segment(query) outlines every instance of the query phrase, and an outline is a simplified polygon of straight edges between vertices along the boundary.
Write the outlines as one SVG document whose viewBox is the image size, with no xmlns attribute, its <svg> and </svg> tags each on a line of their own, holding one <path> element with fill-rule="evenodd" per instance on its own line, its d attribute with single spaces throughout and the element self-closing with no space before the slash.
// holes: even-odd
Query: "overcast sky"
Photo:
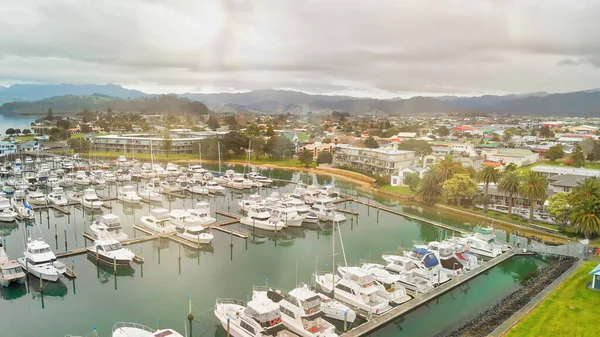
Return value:
<svg viewBox="0 0 600 337">
<path fill-rule="evenodd" d="M 315 93 L 336 93 L 378 97 L 411 96 L 418 94 L 494 94 L 544 91 L 566 92 L 600 87 L 600 1 L 524 0 L 509 1 L 499 0 L 414 0 L 191 0 L 187 1 L 131 0 L 20 0 L 0 1 L 0 84 L 29 83 L 114 83 L 152 93 L 239 91 L 268 88 L 283 88 Z"/>
</svg>

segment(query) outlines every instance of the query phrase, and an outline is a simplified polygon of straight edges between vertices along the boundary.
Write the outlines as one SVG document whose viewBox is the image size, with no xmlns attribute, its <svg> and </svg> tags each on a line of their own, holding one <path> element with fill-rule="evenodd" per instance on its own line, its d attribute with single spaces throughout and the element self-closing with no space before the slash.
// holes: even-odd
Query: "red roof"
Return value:
<svg viewBox="0 0 600 337">
<path fill-rule="evenodd" d="M 466 126 L 466 125 L 464 126 L 456 126 L 452 128 L 452 130 L 457 131 L 472 131 L 476 129 L 470 126 Z"/>
</svg>

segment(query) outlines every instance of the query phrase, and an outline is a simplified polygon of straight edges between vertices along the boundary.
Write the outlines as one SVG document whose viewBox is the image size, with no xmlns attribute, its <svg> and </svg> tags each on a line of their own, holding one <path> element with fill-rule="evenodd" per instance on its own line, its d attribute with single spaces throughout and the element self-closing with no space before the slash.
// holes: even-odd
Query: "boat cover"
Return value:
<svg viewBox="0 0 600 337">
<path fill-rule="evenodd" d="M 438 260 L 437 259 L 434 254 L 428 254 L 423 258 L 423 262 L 427 268 L 433 267 L 439 264 Z"/>
<path fill-rule="evenodd" d="M 421 255 L 424 255 L 428 253 L 428 249 L 426 248 L 415 248 L 414 247 L 413 252 Z"/>
<path fill-rule="evenodd" d="M 456 255 L 459 259 L 467 261 L 466 260 L 466 258 L 461 254 L 463 253 L 456 253 Z"/>
</svg>

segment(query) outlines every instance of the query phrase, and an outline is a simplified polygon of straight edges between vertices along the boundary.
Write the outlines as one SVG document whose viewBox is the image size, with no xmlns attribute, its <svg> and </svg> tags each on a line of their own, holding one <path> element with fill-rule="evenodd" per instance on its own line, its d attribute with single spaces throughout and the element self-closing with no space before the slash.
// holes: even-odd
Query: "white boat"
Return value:
<svg viewBox="0 0 600 337">
<path fill-rule="evenodd" d="M 46 186 L 49 188 L 59 187 L 60 186 L 60 182 L 59 178 L 55 176 L 50 176 L 46 182 Z"/>
<path fill-rule="evenodd" d="M 41 239 L 35 240 L 28 239 L 24 256 L 18 259 L 17 260 L 20 266 L 27 272 L 36 277 L 49 281 L 54 282 L 58 281 L 59 277 L 66 272 L 66 266 L 61 262 L 56 260 L 56 256 L 52 251 L 49 245 Z"/>
<path fill-rule="evenodd" d="M 179 192 L 183 190 L 183 188 L 178 184 L 166 181 L 162 181 L 161 183 L 160 181 L 160 188 L 159 186 L 160 193 L 172 193 Z"/>
<path fill-rule="evenodd" d="M 119 182 L 128 182 L 132 180 L 132 178 L 130 174 L 126 171 L 121 170 L 117 170 L 116 175 L 116 180 Z"/>
<path fill-rule="evenodd" d="M 166 170 L 159 164 L 152 164 L 152 169 L 156 176 L 159 177 L 163 178 L 167 176 L 168 175 Z"/>
<path fill-rule="evenodd" d="M 83 198 L 83 192 L 79 190 L 72 190 L 68 195 L 68 200 L 73 203 L 81 203 Z"/>
<path fill-rule="evenodd" d="M 209 226 L 215 223 L 216 219 L 211 216 L 211 210 L 209 202 L 199 202 L 195 204 L 195 209 L 186 209 L 190 214 L 200 219 L 200 224 L 203 226 Z"/>
<path fill-rule="evenodd" d="M 319 191 L 320 195 L 322 195 L 326 197 L 334 198 L 338 196 L 339 195 L 339 191 L 334 186 L 330 185 L 325 185 L 327 186 L 323 186 L 319 187 Z"/>
<path fill-rule="evenodd" d="M 283 200 L 282 199 L 281 204 L 285 207 L 294 208 L 299 215 L 304 216 L 303 223 L 316 223 L 320 220 L 316 213 L 310 211 L 310 207 L 301 200 L 294 198 L 287 198 Z"/>
<path fill-rule="evenodd" d="M 337 337 L 335 330 L 335 326 L 322 318 L 321 305 L 320 297 L 316 293 L 309 289 L 307 285 L 302 285 L 285 294 L 278 290 L 265 287 L 254 287 L 252 300 L 269 300 L 279 305 L 282 320 L 284 325 L 292 332 L 302 337 Z"/>
<path fill-rule="evenodd" d="M 440 262 L 442 270 L 449 274 L 450 278 L 463 273 L 467 270 L 475 269 L 479 264 L 477 257 L 474 253 L 470 253 L 464 246 L 454 242 L 446 241 L 439 242 L 433 241 L 426 245 L 413 244 L 415 248 L 419 248 L 426 249 L 435 254 L 436 257 Z"/>
<path fill-rule="evenodd" d="M 324 313 L 325 317 L 341 321 L 345 320 L 349 323 L 353 323 L 356 318 L 356 312 L 342 302 L 332 299 L 321 293 L 318 293 L 319 299 L 321 303 L 321 311 Z"/>
<path fill-rule="evenodd" d="M 427 278 L 422 275 L 423 274 L 413 272 L 413 270 L 399 274 L 394 274 L 384 268 L 384 266 L 380 264 L 370 263 L 365 263 L 360 267 L 366 272 L 372 275 L 377 280 L 385 284 L 395 285 L 397 284 L 404 287 L 405 289 L 413 294 L 423 294 L 433 290 L 435 285 Z"/>
<path fill-rule="evenodd" d="M 123 266 L 129 266 L 135 255 L 135 254 L 128 249 L 124 248 L 118 240 L 110 235 L 105 231 L 99 233 L 93 245 L 87 248 L 88 257 L 89 256 L 97 261 L 105 264 Z"/>
<path fill-rule="evenodd" d="M 156 330 L 136 323 L 120 322 L 115 324 L 112 331 L 111 337 L 185 337 L 174 330 L 170 329 L 160 329 Z"/>
<path fill-rule="evenodd" d="M 120 219 L 117 215 L 111 214 L 103 214 L 99 220 L 92 222 L 90 229 L 97 238 L 101 236 L 105 230 L 112 237 L 119 241 L 127 240 L 128 236 L 123 230 L 121 226 Z"/>
<path fill-rule="evenodd" d="M 56 205 L 60 206 L 64 206 L 68 204 L 68 201 L 66 196 L 62 187 L 54 187 L 51 193 L 49 193 L 47 197 L 49 202 Z"/>
<path fill-rule="evenodd" d="M 21 267 L 16 260 L 10 260 L 6 254 L 4 249 L 2 241 L 0 237 L 0 286 L 4 287 L 8 287 L 12 282 L 23 284 L 25 280 L 26 275 Z"/>
<path fill-rule="evenodd" d="M 35 216 L 35 213 L 32 208 L 31 205 L 27 204 L 24 198 L 18 198 L 16 197 L 11 200 L 11 203 L 15 210 L 17 214 L 17 219 L 22 220 L 33 220 Z"/>
<path fill-rule="evenodd" d="M 162 200 L 162 195 L 154 190 L 155 189 L 147 187 L 145 188 L 141 188 L 138 194 L 141 199 L 148 202 L 161 202 Z"/>
<path fill-rule="evenodd" d="M 75 174 L 73 173 L 68 173 L 62 177 L 60 181 L 60 186 L 65 187 L 70 187 L 74 185 Z"/>
<path fill-rule="evenodd" d="M 301 227 L 302 223 L 305 219 L 305 217 L 298 214 L 298 212 L 293 208 L 273 207 L 269 207 L 271 208 L 267 208 L 270 212 L 272 217 L 276 219 L 280 219 L 288 227 Z"/>
<path fill-rule="evenodd" d="M 117 195 L 117 199 L 125 203 L 138 204 L 140 203 L 141 199 L 139 195 L 137 193 L 134 186 L 128 185 L 126 185 L 119 189 Z"/>
<path fill-rule="evenodd" d="M 253 228 L 257 228 L 269 231 L 278 231 L 284 228 L 285 226 L 284 222 L 278 219 L 272 218 L 269 212 L 264 207 L 256 205 L 258 206 L 253 206 L 248 209 L 248 214 L 246 217 L 242 217 L 240 221 L 243 224 Z"/>
<path fill-rule="evenodd" d="M 17 219 L 18 215 L 18 214 L 13 208 L 10 202 L 10 200 L 2 196 L 0 196 L 0 222 L 13 222 Z"/>
<path fill-rule="evenodd" d="M 223 299 L 217 298 L 214 310 L 214 313 L 224 329 L 230 332 L 231 336 L 236 337 L 255 337 L 280 336 L 283 328 L 281 315 L 279 305 L 267 299 L 254 299 L 247 303 L 233 299 Z"/>
<path fill-rule="evenodd" d="M 99 199 L 94 189 L 88 188 L 89 189 L 85 189 L 81 203 L 82 203 L 83 207 L 92 209 L 96 209 L 97 210 L 102 208 L 103 202 L 99 200 Z"/>
<path fill-rule="evenodd" d="M 419 259 L 416 259 L 408 256 L 389 254 L 383 254 L 382 257 L 388 263 L 385 268 L 393 272 L 401 274 L 408 272 L 412 272 L 419 276 L 426 278 L 435 285 L 442 284 L 450 279 L 448 275 L 444 272 L 442 272 L 438 260 L 433 253 L 428 252 Z"/>
<path fill-rule="evenodd" d="M 243 211 L 248 211 L 249 207 L 254 206 L 260 204 L 264 202 L 264 199 L 258 194 L 252 194 L 247 198 L 249 199 L 243 199 L 239 201 L 238 200 L 238 204 Z"/>
<path fill-rule="evenodd" d="M 197 194 L 208 195 L 209 193 L 209 189 L 205 186 L 198 184 L 194 184 L 192 185 L 188 185 L 187 187 L 187 191 L 193 194 Z"/>
<path fill-rule="evenodd" d="M 357 275 L 370 274 L 373 278 L 373 286 L 377 288 L 378 290 L 377 294 L 381 297 L 387 300 L 394 305 L 398 305 L 408 301 L 412 298 L 406 293 L 406 288 L 399 283 L 397 275 L 390 275 L 387 277 L 377 277 L 368 271 L 360 267 L 351 266 L 347 267 L 339 266 L 338 270 L 341 276 L 353 280 L 358 280 Z"/>
<path fill-rule="evenodd" d="M 89 177 L 91 185 L 92 184 L 104 184 L 106 183 L 106 179 L 102 176 L 104 176 L 104 171 L 102 170 L 94 170 L 93 172 L 92 170 L 90 177 Z"/>
<path fill-rule="evenodd" d="M 177 166 L 178 165 L 176 165 L 172 163 L 167 163 L 165 170 L 167 175 L 167 176 L 176 177 L 180 175 L 181 173 L 181 172 Z"/>
<path fill-rule="evenodd" d="M 215 181 L 207 180 L 205 186 L 210 194 L 224 194 L 225 192 L 225 188 L 221 186 L 216 182 Z"/>
<path fill-rule="evenodd" d="M 47 205 L 47 200 L 45 196 L 40 192 L 36 191 L 32 191 L 27 195 L 26 199 L 28 204 L 33 205 Z"/>
<path fill-rule="evenodd" d="M 248 178 L 253 181 L 260 183 L 261 186 L 269 186 L 271 185 L 273 181 L 270 179 L 262 175 L 257 172 L 252 172 L 248 174 Z"/>
<path fill-rule="evenodd" d="M 115 182 L 117 181 L 117 177 L 111 172 L 104 171 L 106 172 L 103 173 L 103 177 L 106 182 Z"/>
<path fill-rule="evenodd" d="M 334 200 L 330 198 L 319 198 L 312 204 L 311 209 L 319 218 L 319 220 L 324 221 L 341 222 L 346 220 L 346 218 L 343 214 L 336 212 L 335 207 L 333 203 Z"/>
<path fill-rule="evenodd" d="M 476 254 L 487 257 L 493 258 L 498 256 L 502 254 L 503 245 L 495 243 L 495 234 L 493 234 L 493 227 L 487 227 L 485 228 L 479 228 L 472 234 L 467 234 L 466 237 L 449 239 L 449 240 L 453 240 L 464 245 L 468 247 L 470 251 Z"/>
<path fill-rule="evenodd" d="M 201 166 L 203 165 L 197 164 L 190 164 L 188 168 L 188 171 L 194 173 L 198 173 L 203 174 L 208 171 Z"/>
<path fill-rule="evenodd" d="M 169 211 L 165 209 L 158 208 L 156 209 L 152 209 L 149 216 L 142 216 L 141 219 L 142 224 L 147 228 L 151 229 L 155 232 L 165 234 L 172 233 L 176 232 L 176 228 L 169 220 Z"/>
<path fill-rule="evenodd" d="M 74 183 L 76 185 L 82 186 L 86 186 L 90 184 L 91 182 L 89 178 L 87 176 L 85 172 L 86 171 L 77 171 L 75 176 Z"/>
<path fill-rule="evenodd" d="M 199 244 L 210 244 L 214 237 L 212 234 L 205 232 L 205 228 L 201 223 L 202 219 L 193 215 L 187 211 L 181 210 L 172 210 L 169 214 L 169 222 L 175 226 L 176 228 L 180 230 L 176 235 Z"/>
</svg>

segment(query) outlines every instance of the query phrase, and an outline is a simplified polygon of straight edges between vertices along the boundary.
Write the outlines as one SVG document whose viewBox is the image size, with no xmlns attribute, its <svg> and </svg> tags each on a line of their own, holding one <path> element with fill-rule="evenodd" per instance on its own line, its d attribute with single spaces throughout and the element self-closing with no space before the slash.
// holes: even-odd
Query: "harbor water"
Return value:
<svg viewBox="0 0 600 337">
<path fill-rule="evenodd" d="M 146 262 L 128 269 L 120 269 L 115 277 L 112 267 L 98 266 L 84 254 L 62 259 L 68 267 L 74 266 L 78 278 L 47 285 L 43 293 L 39 291 L 39 279 L 30 277 L 28 285 L 2 289 L 0 324 L 4 327 L 2 337 L 87 335 L 95 325 L 100 336 L 109 336 L 114 323 L 122 321 L 135 322 L 153 327 L 169 327 L 187 333 L 188 298 L 192 297 L 194 320 L 192 326 L 192 336 L 225 336 L 225 332 L 213 316 L 212 310 L 216 297 L 247 300 L 254 285 L 271 285 L 288 291 L 301 282 L 309 283 L 314 270 L 324 271 L 332 268 L 332 233 L 330 228 L 309 228 L 288 229 L 277 235 L 256 231 L 238 223 L 226 227 L 247 233 L 251 236 L 246 240 L 215 230 L 213 243 L 199 251 L 185 247 L 167 239 L 156 240 L 127 246 Z M 3 224 L 0 229 L 9 257 L 16 258 L 22 256 L 26 230 L 37 238 L 40 229 L 43 237 L 57 253 L 88 246 L 81 233 L 90 232 L 89 224 L 103 212 L 118 215 L 129 238 L 145 236 L 142 232 L 134 232 L 133 225 L 140 224 L 140 216 L 148 215 L 151 208 L 191 208 L 200 200 L 209 201 L 213 212 L 221 210 L 239 214 L 237 202 L 251 193 L 227 192 L 224 196 L 164 197 L 162 204 L 142 204 L 136 207 L 126 206 L 117 201 L 106 202 L 111 208 L 98 213 L 82 210 L 80 206 L 69 206 L 70 216 L 54 209 L 37 213 L 35 223 Z M 518 288 L 523 280 L 534 273 L 543 263 L 529 257 L 518 257 L 505 262 L 435 301 L 414 311 L 396 322 L 372 333 L 373 336 L 435 335 L 452 328 Z M 348 202 L 337 206 L 358 212 L 358 217 L 346 213 L 347 220 L 340 225 L 347 264 L 356 264 L 363 260 L 378 260 L 383 252 L 411 246 L 413 241 L 432 241 L 451 234 L 432 226 L 377 210 L 366 205 Z M 469 229 L 465 219 L 455 218 L 400 204 L 394 199 L 371 197 L 373 202 L 408 211 L 457 227 Z M 334 183 L 332 178 L 282 170 L 271 170 L 263 173 L 275 178 L 323 184 Z M 276 190 L 280 193 L 292 192 L 294 184 L 280 183 L 273 187 L 258 191 L 264 197 Z M 96 191 L 100 196 L 115 197 L 117 185 L 106 185 Z M 343 192 L 358 195 L 352 184 L 337 182 Z M 344 255 L 337 249 L 336 263 L 344 263 Z M 341 246 L 336 232 L 336 248 Z M 217 214 L 217 220 L 228 219 Z"/>
</svg>

